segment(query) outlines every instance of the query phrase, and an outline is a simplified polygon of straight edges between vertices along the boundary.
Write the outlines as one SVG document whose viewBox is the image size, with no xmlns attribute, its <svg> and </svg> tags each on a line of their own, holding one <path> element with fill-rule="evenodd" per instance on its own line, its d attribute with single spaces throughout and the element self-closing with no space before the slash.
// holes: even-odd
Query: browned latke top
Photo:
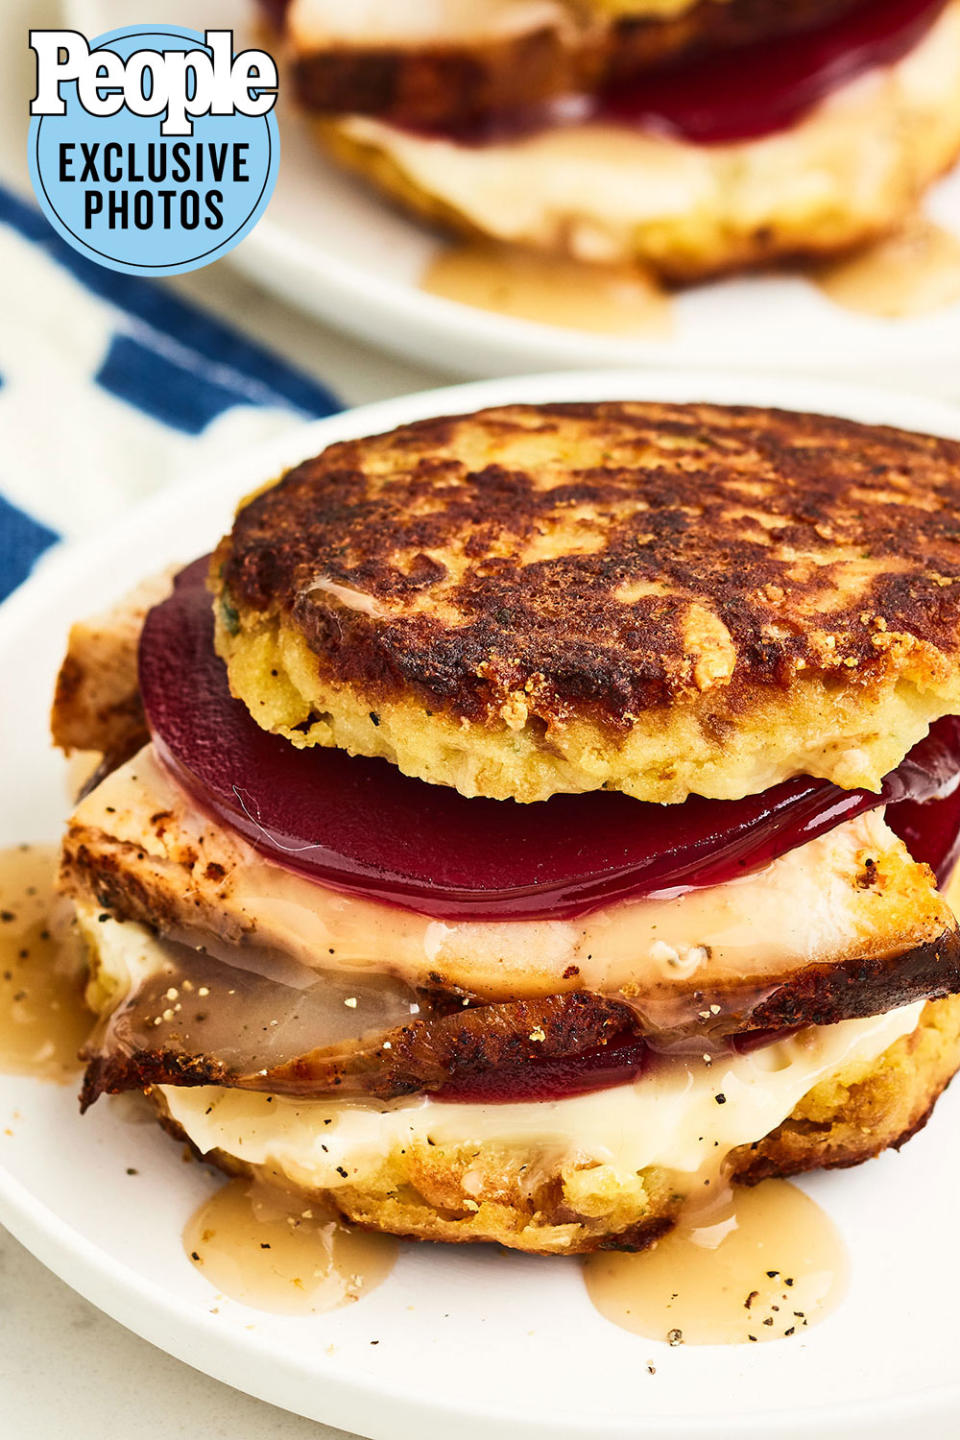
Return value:
<svg viewBox="0 0 960 1440">
<path fill-rule="evenodd" d="M 408 691 L 475 719 L 509 693 L 525 689 L 532 710 L 548 717 L 585 709 L 609 723 L 624 724 L 644 709 L 682 702 L 722 685 L 729 704 L 759 687 L 787 686 L 798 673 L 830 673 L 849 685 L 874 677 L 907 652 L 941 675 L 956 668 L 960 644 L 960 443 L 816 416 L 747 408 L 612 403 L 504 408 L 406 425 L 387 435 L 333 445 L 243 508 L 218 557 L 229 598 L 240 612 L 279 612 L 302 631 L 326 675 L 354 683 L 370 694 Z"/>
</svg>

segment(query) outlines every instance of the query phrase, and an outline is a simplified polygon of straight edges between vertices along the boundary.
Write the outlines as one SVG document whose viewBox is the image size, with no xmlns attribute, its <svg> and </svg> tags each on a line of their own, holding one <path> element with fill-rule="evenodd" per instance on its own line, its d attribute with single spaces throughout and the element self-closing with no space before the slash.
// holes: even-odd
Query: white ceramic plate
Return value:
<svg viewBox="0 0 960 1440">
<path fill-rule="evenodd" d="M 959 390 L 960 305 L 922 319 L 889 321 L 855 315 L 836 306 L 800 275 L 746 277 L 692 288 L 676 301 L 676 335 L 669 341 L 611 338 L 510 319 L 428 295 L 419 288 L 419 280 L 440 243 L 433 233 L 403 216 L 324 160 L 295 114 L 281 118 L 283 153 L 278 187 L 264 220 L 233 254 L 232 262 L 284 298 L 379 346 L 462 375 L 479 376 L 562 367 L 607 366 L 702 367 L 758 373 L 830 374 L 950 395 Z M 232 26 L 239 37 L 250 27 L 253 0 L 155 0 L 146 8 L 142 0 L 67 0 L 67 14 L 90 37 L 128 22 L 165 21 L 195 27 Z M 928 202 L 937 220 L 960 233 L 960 172 L 939 186 Z"/>
<path fill-rule="evenodd" d="M 182 1164 L 179 1149 L 154 1126 L 127 1123 L 108 1101 L 80 1120 L 72 1089 L 0 1075 L 0 1221 L 65 1280 L 126 1326 L 201 1370 L 277 1405 L 382 1440 L 492 1440 L 493 1436 L 541 1440 L 664 1440 L 673 1436 L 822 1438 L 834 1434 L 892 1440 L 916 1423 L 929 1435 L 956 1434 L 960 1423 L 955 1300 L 960 1291 L 960 1249 L 956 1236 L 956 1196 L 960 1183 L 960 1090 L 942 1101 L 930 1126 L 903 1151 L 848 1173 L 814 1177 L 808 1185 L 840 1225 L 852 1253 L 853 1288 L 841 1310 L 801 1340 L 743 1348 L 671 1348 L 622 1333 L 591 1309 L 576 1261 L 528 1258 L 483 1248 L 403 1247 L 395 1272 L 381 1288 L 352 1308 L 309 1319 L 268 1316 L 220 1298 L 186 1259 L 179 1239 L 185 1219 L 217 1182 L 202 1166 Z M 149 571 L 202 552 L 227 528 L 235 501 L 265 478 L 336 439 L 376 432 L 407 420 L 503 402 L 616 398 L 708 399 L 833 411 L 868 421 L 887 421 L 960 437 L 960 410 L 864 390 L 743 380 L 594 373 L 491 382 L 388 401 L 302 428 L 214 474 L 190 477 L 131 514 L 110 533 L 53 558 L 0 611 L 0 844 L 54 838 L 66 808 L 64 763 L 49 749 L 46 715 L 69 620 L 107 603 Z"/>
</svg>

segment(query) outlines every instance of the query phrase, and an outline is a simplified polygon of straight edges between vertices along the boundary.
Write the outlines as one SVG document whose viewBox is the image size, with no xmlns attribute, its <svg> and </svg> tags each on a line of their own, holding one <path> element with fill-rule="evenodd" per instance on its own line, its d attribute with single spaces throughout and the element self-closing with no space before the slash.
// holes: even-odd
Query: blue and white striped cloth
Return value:
<svg viewBox="0 0 960 1440">
<path fill-rule="evenodd" d="M 182 300 L 159 282 L 124 275 L 93 265 L 59 239 L 35 206 L 0 187 L 0 601 L 22 582 L 40 556 L 57 541 L 97 530 L 120 510 L 177 475 L 185 464 L 219 460 L 289 426 L 294 416 L 319 417 L 340 408 L 326 387 L 214 316 Z"/>
</svg>

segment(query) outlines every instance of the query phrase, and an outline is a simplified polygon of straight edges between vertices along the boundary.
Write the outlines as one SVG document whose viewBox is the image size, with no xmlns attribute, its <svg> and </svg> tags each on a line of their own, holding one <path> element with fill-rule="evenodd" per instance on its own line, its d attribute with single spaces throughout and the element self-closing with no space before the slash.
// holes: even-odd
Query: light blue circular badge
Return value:
<svg viewBox="0 0 960 1440">
<path fill-rule="evenodd" d="M 99 264 L 126 273 L 154 276 L 177 274 L 206 266 L 240 243 L 262 216 L 276 184 L 280 150 L 275 112 L 276 67 L 262 50 L 233 55 L 231 31 L 201 33 L 180 27 L 148 25 L 114 30 L 89 42 L 75 31 L 31 31 L 31 46 L 37 53 L 38 79 L 29 139 L 29 171 L 39 203 L 54 228 L 73 248 Z"/>
</svg>

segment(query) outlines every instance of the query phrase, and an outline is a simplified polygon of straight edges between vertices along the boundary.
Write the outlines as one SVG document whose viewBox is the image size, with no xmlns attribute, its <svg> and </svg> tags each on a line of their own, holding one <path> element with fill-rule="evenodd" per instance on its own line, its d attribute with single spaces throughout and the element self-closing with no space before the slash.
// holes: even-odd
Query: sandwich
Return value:
<svg viewBox="0 0 960 1440">
<path fill-rule="evenodd" d="M 53 708 L 54 739 L 104 757 L 63 835 L 61 886 L 73 899 L 89 954 L 88 1000 L 99 1018 L 85 1048 L 84 1109 L 106 1094 L 144 1090 L 165 1127 L 223 1170 L 274 1182 L 367 1227 L 403 1236 L 565 1254 L 649 1245 L 707 1188 L 863 1161 L 916 1132 L 960 1063 L 960 934 L 944 895 L 960 840 L 960 442 L 810 415 L 707 405 L 610 403 L 506 407 L 410 424 L 384 435 L 334 444 L 246 500 L 217 550 L 72 633 Z"/>
<path fill-rule="evenodd" d="M 639 263 L 670 281 L 685 282 L 789 257 L 829 257 L 882 236 L 904 222 L 926 189 L 960 155 L 960 3 L 956 0 L 479 0 L 436 0 L 430 4 L 369 3 L 348 7 L 326 0 L 262 0 L 289 64 L 291 89 L 328 153 L 401 205 L 449 231 L 600 264 Z"/>
</svg>

